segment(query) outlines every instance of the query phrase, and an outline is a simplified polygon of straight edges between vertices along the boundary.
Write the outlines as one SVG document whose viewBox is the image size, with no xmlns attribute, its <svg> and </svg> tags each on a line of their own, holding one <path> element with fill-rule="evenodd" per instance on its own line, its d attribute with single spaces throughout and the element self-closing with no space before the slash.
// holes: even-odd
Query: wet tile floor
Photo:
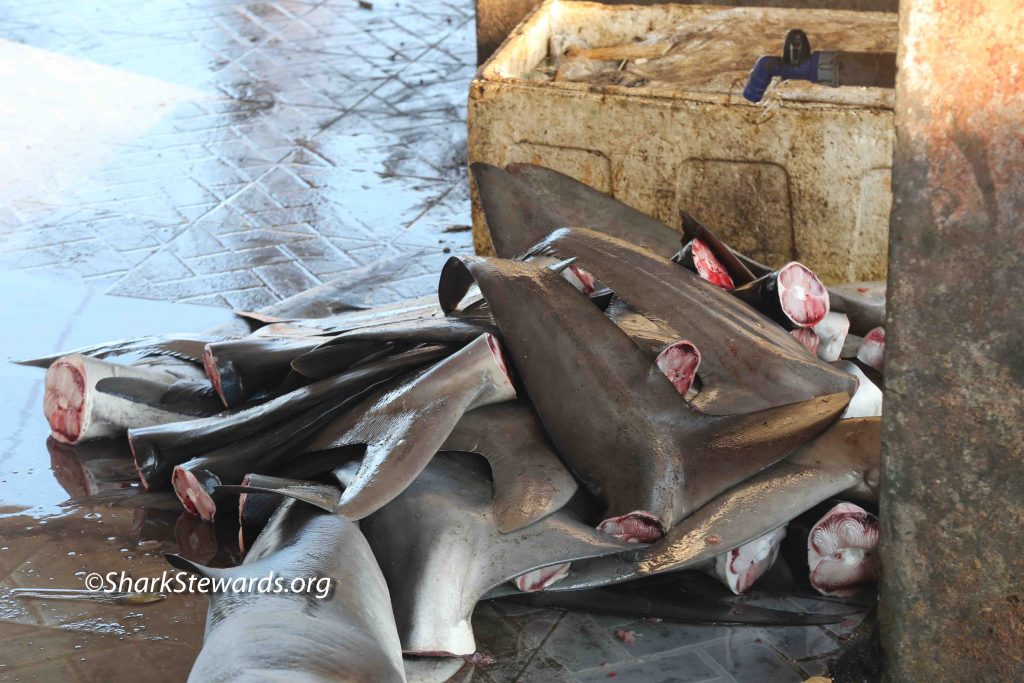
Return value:
<svg viewBox="0 0 1024 683">
<path fill-rule="evenodd" d="M 474 70 L 473 3 L 466 0 L 225 2 L 205 0 L 174 2 L 34 0 L 0 6 L 0 159 L 8 170 L 0 187 L 1 359 L 26 357 L 120 336 L 204 329 L 227 319 L 227 307 L 258 308 L 350 270 L 402 257 L 394 281 L 370 297 L 381 302 L 428 292 L 447 253 L 471 250 L 465 158 L 465 89 Z M 125 571 L 134 576 L 154 576 L 166 568 L 160 553 L 176 551 L 203 562 L 234 560 L 233 531 L 200 524 L 166 496 L 124 494 L 135 477 L 123 442 L 71 450 L 47 441 L 40 371 L 2 363 L 0 378 L 0 680 L 184 680 L 202 638 L 206 601 L 202 596 L 176 595 L 156 605 L 137 607 L 13 599 L 11 587 L 78 587 L 86 571 Z M 717 628 L 634 622 L 637 641 L 628 646 L 614 637 L 623 620 L 507 605 L 484 605 L 474 615 L 480 649 L 497 661 L 472 672 L 477 681 L 797 681 L 821 671 L 824 656 L 838 648 L 843 629 Z M 822 609 L 821 605 L 788 601 L 788 609 Z"/>
</svg>

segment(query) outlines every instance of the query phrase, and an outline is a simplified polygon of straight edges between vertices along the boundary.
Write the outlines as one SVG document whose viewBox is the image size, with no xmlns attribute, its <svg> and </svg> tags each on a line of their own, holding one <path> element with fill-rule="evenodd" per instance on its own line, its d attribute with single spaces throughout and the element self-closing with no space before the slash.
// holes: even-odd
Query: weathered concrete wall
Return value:
<svg viewBox="0 0 1024 683">
<path fill-rule="evenodd" d="M 894 206 L 891 223 L 883 463 L 881 624 L 887 681 L 1024 681 L 1024 229 L 1024 4 L 1014 0 L 904 0 L 900 9 L 900 67 L 896 96 L 896 149 L 893 170 Z"/>
<path fill-rule="evenodd" d="M 482 63 L 491 55 L 510 32 L 540 0 L 476 0 L 476 7 L 478 64 Z M 674 1 L 680 4 L 707 4 L 733 6 L 750 6 L 843 9 L 862 11 L 896 11 L 899 0 L 706 0 L 702 2 L 698 0 L 603 0 L 608 4 L 631 4 L 648 5 Z"/>
</svg>

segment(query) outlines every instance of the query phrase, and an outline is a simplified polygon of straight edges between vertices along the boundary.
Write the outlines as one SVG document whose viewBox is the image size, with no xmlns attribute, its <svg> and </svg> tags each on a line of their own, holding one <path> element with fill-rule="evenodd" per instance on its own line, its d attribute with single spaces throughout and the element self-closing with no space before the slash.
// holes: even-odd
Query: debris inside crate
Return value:
<svg viewBox="0 0 1024 683">
<path fill-rule="evenodd" d="M 259 679 L 271 673 L 351 680 L 406 680 L 402 658 L 468 657 L 477 651 L 469 617 L 481 600 L 506 600 L 620 616 L 720 624 L 838 624 L 844 616 L 784 612 L 743 602 L 773 568 L 785 543 L 804 543 L 803 576 L 783 592 L 840 601 L 870 591 L 876 568 L 878 490 L 884 302 L 875 283 L 826 288 L 808 265 L 795 262 L 766 266 L 735 252 L 694 216 L 684 216 L 684 236 L 572 179 L 540 166 L 517 165 L 508 170 L 476 164 L 473 170 L 499 257 L 452 256 L 440 273 L 437 296 L 373 308 L 358 306 L 358 282 L 319 288 L 321 317 L 308 317 L 312 295 L 305 294 L 260 313 L 242 313 L 247 328 L 114 342 L 24 363 L 48 366 L 43 410 L 62 448 L 127 434 L 144 488 L 174 491 L 187 511 L 211 522 L 240 521 L 240 544 L 249 551 L 239 567 L 210 568 L 173 555 L 174 566 L 235 588 L 213 595 L 204 647 L 192 675 L 196 681 L 240 671 Z M 260 592 L 250 583 L 271 572 L 285 580 L 317 576 L 327 582 L 323 595 Z M 675 596 L 686 568 L 708 573 L 684 598 Z M 619 639 L 632 644 L 638 634 L 623 628 Z M 842 498 L 824 513 L 815 506 Z M 330 305 L 343 291 L 346 305 Z"/>
<path fill-rule="evenodd" d="M 684 9 L 674 11 L 688 20 L 685 24 L 672 24 L 655 9 L 647 12 L 651 19 L 647 22 L 622 8 L 606 9 L 615 19 L 587 23 L 584 30 L 579 30 L 566 19 L 564 30 L 557 21 L 552 26 L 547 57 L 519 77 L 527 80 L 569 82 L 651 89 L 726 92 L 741 89 L 759 56 L 778 54 L 783 36 L 791 29 L 800 28 L 811 38 L 816 49 L 831 51 L 841 50 L 869 54 L 884 53 L 895 44 L 895 23 L 875 20 L 874 30 L 855 30 L 834 18 L 826 20 L 812 14 L 801 15 L 799 27 L 788 24 L 794 17 L 777 12 L 730 8 L 686 14 Z M 875 17 L 860 17 L 861 21 L 873 21 Z"/>
</svg>

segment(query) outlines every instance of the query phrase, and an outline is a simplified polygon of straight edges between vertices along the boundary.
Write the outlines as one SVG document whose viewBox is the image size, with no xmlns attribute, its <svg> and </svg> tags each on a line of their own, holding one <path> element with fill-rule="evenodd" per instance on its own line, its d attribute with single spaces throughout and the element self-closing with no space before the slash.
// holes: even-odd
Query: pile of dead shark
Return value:
<svg viewBox="0 0 1024 683">
<path fill-rule="evenodd" d="M 28 363 L 47 367 L 44 409 L 55 439 L 70 444 L 127 434 L 142 484 L 148 490 L 173 488 L 186 510 L 207 520 L 237 514 L 245 562 L 234 568 L 207 568 L 173 555 L 172 564 L 208 577 L 329 576 L 335 585 L 328 597 L 229 591 L 212 595 L 205 644 L 192 672 L 196 681 L 292 671 L 308 680 L 405 680 L 402 656 L 453 657 L 475 653 L 470 616 L 481 599 L 534 599 L 536 604 L 719 623 L 824 623 L 828 618 L 751 607 L 742 613 L 694 594 L 680 601 L 649 577 L 698 568 L 718 577 L 732 593 L 746 593 L 775 562 L 788 527 L 801 556 L 789 571 L 823 596 L 851 596 L 874 579 L 881 401 L 884 289 L 878 282 L 825 287 L 808 266 L 794 262 L 772 269 L 735 252 L 696 219 L 685 215 L 683 235 L 566 176 L 539 166 L 472 168 L 497 257 L 452 257 L 441 271 L 437 296 L 373 308 L 340 305 L 330 286 L 304 293 L 262 312 L 241 314 L 247 324 L 206 333 L 115 341 Z"/>
</svg>

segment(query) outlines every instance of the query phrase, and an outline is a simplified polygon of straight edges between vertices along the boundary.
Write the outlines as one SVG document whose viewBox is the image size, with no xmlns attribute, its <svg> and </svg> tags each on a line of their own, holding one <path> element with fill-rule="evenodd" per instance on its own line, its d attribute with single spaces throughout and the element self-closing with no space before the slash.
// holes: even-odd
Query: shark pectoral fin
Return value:
<svg viewBox="0 0 1024 683">
<path fill-rule="evenodd" d="M 141 378 L 127 377 L 108 377 L 100 380 L 96 383 L 96 390 L 103 393 L 130 401 L 161 408 L 161 401 L 164 391 L 168 388 L 167 384 Z"/>
<path fill-rule="evenodd" d="M 850 399 L 846 393 L 839 393 L 743 415 L 717 418 L 703 433 L 700 454 L 692 464 L 683 461 L 690 481 L 684 488 L 682 504 L 684 513 L 689 513 L 726 490 L 778 461 L 811 440 L 837 420 Z"/>
<path fill-rule="evenodd" d="M 489 463 L 493 484 L 493 508 L 496 525 L 501 533 L 517 531 L 555 512 L 565 506 L 579 488 L 577 482 L 562 463 L 545 433 L 537 415 L 529 404 L 510 402 L 483 407 L 467 412 L 439 450 L 475 453 L 484 457 Z"/>
<path fill-rule="evenodd" d="M 810 467 L 793 463 L 787 459 L 771 467 L 710 501 L 670 530 L 664 538 L 644 551 L 636 562 L 638 574 L 652 574 L 695 567 L 783 525 L 820 502 L 849 488 L 857 482 L 859 475 L 844 464 L 833 467 Z"/>
<path fill-rule="evenodd" d="M 731 416 L 758 410 L 763 406 L 763 398 L 743 385 L 728 381 L 727 373 L 708 362 L 696 372 L 700 383 L 700 392 L 689 401 L 693 408 L 707 415 L 718 416 Z"/>
<path fill-rule="evenodd" d="M 565 506 L 579 488 L 577 482 L 557 459 L 552 460 L 541 454 L 524 450 L 519 452 L 520 460 L 515 460 L 505 457 L 491 457 L 484 453 L 491 467 L 494 491 L 493 503 L 496 524 L 500 533 L 510 533 L 526 527 L 544 518 Z"/>
<path fill-rule="evenodd" d="M 283 317 L 265 314 L 254 311 L 249 311 L 235 308 L 232 312 L 237 316 L 245 319 L 266 324 L 271 324 L 289 321 L 294 318 L 289 317 Z"/>
<path fill-rule="evenodd" d="M 755 446 L 773 449 L 794 449 L 811 439 L 835 421 L 849 403 L 850 397 L 844 393 L 836 393 L 805 401 L 798 402 L 747 414 L 719 418 L 711 427 L 707 447 L 711 451 L 743 449 Z"/>
<path fill-rule="evenodd" d="M 472 400 L 472 395 L 455 396 L 426 405 L 415 406 L 389 416 L 389 429 L 366 437 L 367 448 L 358 472 L 347 484 L 341 497 L 338 511 L 349 520 L 359 520 L 373 513 L 402 493 L 416 478 L 433 458 Z"/>
<path fill-rule="evenodd" d="M 99 359 L 130 353 L 143 356 L 168 355 L 201 364 L 203 348 L 206 342 L 217 338 L 184 334 L 180 335 L 168 335 L 148 336 L 110 341 L 38 358 L 16 360 L 11 362 L 21 365 L 46 369 L 54 362 L 62 357 L 77 354 Z"/>
<path fill-rule="evenodd" d="M 192 339 L 188 338 L 176 339 L 169 339 L 158 342 L 149 347 L 139 350 L 144 355 L 163 355 L 170 356 L 199 365 L 203 363 L 205 347 L 209 342 L 219 340 L 219 337 Z"/>
<path fill-rule="evenodd" d="M 440 306 L 446 315 L 450 314 L 456 310 L 465 297 L 469 290 L 475 283 L 475 279 L 461 259 L 453 256 L 444 264 L 439 278 L 438 291 L 438 298 Z"/>
<path fill-rule="evenodd" d="M 99 392 L 166 411 L 190 416 L 203 417 L 212 415 L 224 409 L 209 383 L 205 381 L 178 380 L 172 384 L 163 383 L 147 379 L 134 377 L 108 377 L 98 381 L 95 388 Z"/>
<path fill-rule="evenodd" d="M 572 562 L 621 554 L 644 549 L 646 545 L 622 541 L 584 524 L 566 512 L 558 512 L 527 528 L 502 536 L 503 545 L 494 546 L 498 550 L 506 554 L 510 548 L 515 548 L 514 562 L 506 564 L 502 567 L 505 571 L 484 576 L 482 595 L 504 582 L 512 580 L 529 572 Z M 504 563 L 485 561 L 484 566 L 496 567 Z"/>
<path fill-rule="evenodd" d="M 43 356 L 36 358 L 26 358 L 11 361 L 14 365 L 46 369 L 53 365 L 53 361 L 64 356 L 78 353 L 94 358 L 103 358 L 113 355 L 119 355 L 125 353 L 134 353 L 144 355 L 175 355 L 174 346 L 168 346 L 166 350 L 162 350 L 161 343 L 165 344 L 173 337 L 167 336 L 148 336 L 129 339 L 119 339 Z"/>
<path fill-rule="evenodd" d="M 508 369 L 499 341 L 486 332 L 465 347 L 403 387 L 381 397 L 364 415 L 353 432 L 364 435 L 367 448 L 359 471 L 342 495 L 339 512 L 350 520 L 362 519 L 379 509 L 403 492 L 424 469 L 468 410 L 515 399 L 515 392 L 508 374 Z"/>
<path fill-rule="evenodd" d="M 228 575 L 228 569 L 213 568 L 202 565 L 177 554 L 169 553 L 165 553 L 164 557 L 175 568 L 192 573 L 205 578 L 216 578 Z"/>
<path fill-rule="evenodd" d="M 335 338 L 293 359 L 290 364 L 291 369 L 304 377 L 312 379 L 321 379 L 344 371 L 373 351 L 375 344 L 360 340 L 350 340 L 342 341 Z"/>
<path fill-rule="evenodd" d="M 333 514 L 337 512 L 339 493 L 338 489 L 326 484 L 317 484 L 312 483 L 297 485 L 291 484 L 278 487 L 268 486 L 224 485 L 218 486 L 214 489 L 214 493 L 235 493 L 239 494 L 254 493 L 262 493 L 276 495 L 301 501 Z"/>
</svg>

